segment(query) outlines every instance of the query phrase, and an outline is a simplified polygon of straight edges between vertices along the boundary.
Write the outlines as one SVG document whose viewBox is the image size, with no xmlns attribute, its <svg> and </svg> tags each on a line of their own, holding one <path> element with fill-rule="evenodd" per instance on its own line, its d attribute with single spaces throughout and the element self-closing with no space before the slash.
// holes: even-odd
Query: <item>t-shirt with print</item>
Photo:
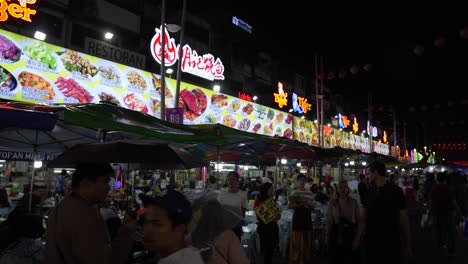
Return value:
<svg viewBox="0 0 468 264">
<path fill-rule="evenodd" d="M 193 264 L 204 264 L 204 262 L 200 254 L 199 250 L 196 249 L 191 247 L 186 247 L 164 258 L 161 258 L 158 263 L 161 264 L 184 264 L 188 263 Z"/>
<path fill-rule="evenodd" d="M 400 230 L 400 210 L 405 209 L 405 198 L 402 189 L 397 185 L 390 183 L 386 183 L 383 187 L 377 187 L 370 184 L 366 196 L 366 202 L 363 206 L 367 209 L 367 222 L 365 234 L 368 247 L 372 247 L 372 251 L 376 252 L 377 251 L 383 250 L 382 254 L 394 252 L 399 252 L 401 247 Z"/>
</svg>

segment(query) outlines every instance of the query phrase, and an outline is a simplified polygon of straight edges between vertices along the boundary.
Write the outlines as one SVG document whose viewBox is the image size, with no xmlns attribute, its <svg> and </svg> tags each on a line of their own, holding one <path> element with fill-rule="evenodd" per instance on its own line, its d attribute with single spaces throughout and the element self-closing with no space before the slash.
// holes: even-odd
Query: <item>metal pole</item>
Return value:
<svg viewBox="0 0 468 264">
<path fill-rule="evenodd" d="M 161 73 L 160 71 L 161 77 L 161 91 L 160 95 L 161 101 L 161 120 L 165 120 L 165 67 L 165 52 L 166 46 L 165 33 L 166 29 L 165 24 L 165 17 L 166 1 L 162 0 L 161 9 L 161 35 L 162 33 L 161 42 L 162 40 L 161 47 L 161 68 L 160 66 Z"/>
<path fill-rule="evenodd" d="M 178 108 L 179 104 L 180 83 L 181 79 L 181 64 L 183 53 L 183 43 L 185 24 L 186 8 L 187 0 L 183 0 L 183 5 L 181 21 L 180 39 L 179 42 L 178 58 L 177 71 L 176 90 L 175 97 L 174 108 Z"/>
<path fill-rule="evenodd" d="M 34 183 L 35 173 L 35 168 L 34 163 L 35 163 L 37 147 L 38 139 L 38 130 L 36 130 L 35 133 L 35 143 L 33 149 L 33 164 L 31 180 L 30 187 L 29 203 L 28 208 L 28 212 L 31 213 L 32 207 L 32 200 Z"/>
<path fill-rule="evenodd" d="M 321 143 L 321 147 L 324 147 L 324 133 L 323 129 L 324 123 L 324 111 L 323 106 L 324 94 L 323 77 L 323 58 L 321 55 L 320 60 L 320 67 L 321 67 L 320 71 L 321 71 L 320 73 L 322 77 L 321 80 L 321 93 L 320 97 L 321 109 L 321 114 L 320 119 L 321 117 L 320 123 L 320 127 Z"/>
<path fill-rule="evenodd" d="M 396 111 L 394 106 L 392 110 L 393 116 L 393 133 L 394 141 L 395 153 L 395 157 L 398 158 L 398 154 L 397 141 L 397 135 L 396 118 Z"/>
<path fill-rule="evenodd" d="M 406 155 L 407 146 L 406 135 L 406 123 L 404 120 L 403 125 L 403 145 L 405 152 Z"/>
<path fill-rule="evenodd" d="M 369 125 L 368 130 L 371 130 L 372 128 L 372 107 L 373 109 L 372 102 L 372 95 L 369 91 L 368 96 L 368 119 Z M 372 137 L 372 133 L 371 131 L 367 131 L 369 136 L 369 144 L 370 146 L 369 153 L 372 153 L 373 151 Z"/>
<path fill-rule="evenodd" d="M 318 66 L 317 59 L 317 55 L 315 52 L 315 81 L 316 99 L 316 113 L 318 125 L 317 127 L 318 133 L 319 146 L 322 146 L 321 141 L 321 132 L 320 134 L 321 129 L 319 129 L 320 127 L 320 116 L 319 101 L 319 97 L 318 78 Z"/>
</svg>

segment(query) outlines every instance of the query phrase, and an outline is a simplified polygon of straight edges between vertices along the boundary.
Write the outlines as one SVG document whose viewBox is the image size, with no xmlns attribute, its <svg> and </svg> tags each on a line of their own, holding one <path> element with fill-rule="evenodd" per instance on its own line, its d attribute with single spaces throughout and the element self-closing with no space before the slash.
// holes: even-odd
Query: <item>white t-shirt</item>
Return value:
<svg viewBox="0 0 468 264">
<path fill-rule="evenodd" d="M 184 264 L 188 263 L 193 264 L 204 264 L 204 262 L 200 254 L 199 250 L 196 249 L 191 247 L 186 247 L 164 258 L 161 258 L 158 263 L 161 264 Z"/>
<path fill-rule="evenodd" d="M 239 190 L 237 193 L 232 193 L 228 191 L 220 191 L 220 194 L 218 198 L 219 202 L 224 206 L 231 210 L 239 219 L 243 219 L 242 208 L 246 209 L 248 204 L 247 195 L 248 194 L 244 191 Z"/>
</svg>

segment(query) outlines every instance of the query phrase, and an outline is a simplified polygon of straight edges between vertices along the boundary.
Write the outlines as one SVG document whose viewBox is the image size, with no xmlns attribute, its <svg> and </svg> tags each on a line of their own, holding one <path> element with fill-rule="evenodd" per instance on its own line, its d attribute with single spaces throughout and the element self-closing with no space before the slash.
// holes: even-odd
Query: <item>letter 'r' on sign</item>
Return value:
<svg viewBox="0 0 468 264">
<path fill-rule="evenodd" d="M 37 0 L 18 0 L 19 4 L 15 3 L 10 3 L 9 4 L 10 0 L 0 0 L 0 22 L 2 22 L 8 20 L 10 16 L 14 18 L 18 18 L 24 20 L 28 22 L 32 22 L 31 17 L 31 15 L 35 15 L 37 11 L 34 9 L 27 8 L 27 4 L 35 4 Z"/>
</svg>

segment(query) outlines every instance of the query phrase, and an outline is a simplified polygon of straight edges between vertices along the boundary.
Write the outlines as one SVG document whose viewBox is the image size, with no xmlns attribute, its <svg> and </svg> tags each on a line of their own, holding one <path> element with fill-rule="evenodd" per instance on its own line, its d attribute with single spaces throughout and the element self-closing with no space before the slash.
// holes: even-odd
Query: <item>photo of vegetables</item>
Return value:
<svg viewBox="0 0 468 264">
<path fill-rule="evenodd" d="M 43 63 L 43 64 L 47 65 L 48 69 L 53 70 L 53 71 L 57 70 L 57 63 L 58 57 L 56 53 L 55 53 L 42 42 L 38 41 L 33 41 L 28 44 L 23 46 L 23 52 L 32 60 Z"/>
</svg>

